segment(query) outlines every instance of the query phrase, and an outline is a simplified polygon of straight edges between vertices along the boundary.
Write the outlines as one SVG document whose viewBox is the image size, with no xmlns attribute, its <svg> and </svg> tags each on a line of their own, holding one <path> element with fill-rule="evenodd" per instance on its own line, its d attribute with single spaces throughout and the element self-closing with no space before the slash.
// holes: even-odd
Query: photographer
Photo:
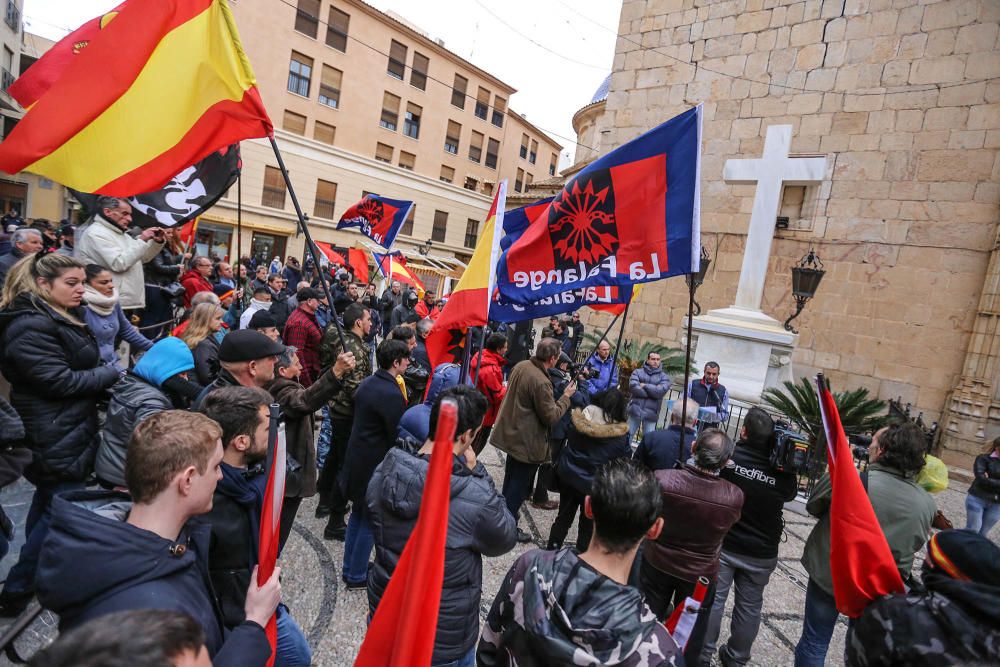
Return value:
<svg viewBox="0 0 1000 667">
<path fill-rule="evenodd" d="M 587 359 L 586 366 L 591 370 L 589 378 L 586 383 L 588 391 L 592 395 L 611 388 L 617 388 L 619 383 L 619 370 L 611 354 L 611 347 L 606 339 L 602 339 L 598 345 L 596 352 Z"/>
<path fill-rule="evenodd" d="M 702 664 L 709 664 L 714 653 L 730 588 L 734 588 L 734 606 L 728 642 L 719 648 L 719 662 L 723 665 L 744 665 L 750 661 L 751 649 L 759 629 L 764 590 L 775 567 L 784 524 L 782 516 L 784 503 L 794 499 L 798 487 L 795 473 L 776 471 L 769 462 L 775 443 L 775 432 L 773 420 L 764 410 L 754 407 L 747 412 L 739 440 L 731 458 L 733 465 L 722 470 L 719 476 L 743 490 L 744 502 L 740 518 L 732 527 L 723 541 L 714 602 L 708 624 L 702 658 Z"/>
</svg>

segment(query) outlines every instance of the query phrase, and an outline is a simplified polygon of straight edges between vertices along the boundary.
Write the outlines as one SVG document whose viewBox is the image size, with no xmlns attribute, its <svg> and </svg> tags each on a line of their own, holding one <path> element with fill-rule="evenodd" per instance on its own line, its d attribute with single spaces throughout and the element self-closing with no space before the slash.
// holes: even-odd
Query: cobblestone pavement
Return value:
<svg viewBox="0 0 1000 667">
<path fill-rule="evenodd" d="M 363 590 L 347 591 L 339 577 L 343 555 L 343 543 L 322 539 L 324 520 L 314 519 L 315 498 L 303 503 L 281 562 L 284 598 L 305 632 L 314 652 L 314 664 L 326 666 L 351 665 L 366 631 L 367 597 Z M 799 561 L 805 541 L 815 520 L 805 514 L 801 504 L 791 503 L 785 513 L 786 537 L 780 549 L 778 566 L 765 592 L 762 626 L 755 645 L 751 665 L 774 666 L 792 664 L 794 646 L 800 634 L 807 576 Z M 506 556 L 484 559 L 482 613 L 484 617 L 503 577 L 518 555 L 526 551 L 543 545 L 556 513 L 525 506 L 520 524 L 531 532 L 535 543 L 518 546 Z M 23 523 L 31 493 L 31 486 L 23 481 L 0 492 L 0 502 L 19 526 Z M 53 637 L 55 618 L 45 612 L 15 645 L 23 655 L 30 656 L 39 644 Z M 936 495 L 937 506 L 960 528 L 965 523 L 965 485 L 953 482 L 955 488 Z M 490 445 L 480 458 L 500 487 L 503 475 L 503 455 Z M 842 617 L 834 635 L 827 664 L 840 665 L 847 621 Z M 5 576 L 21 543 L 16 540 L 10 553 L 0 566 L 0 574 Z M 720 641 L 727 637 L 729 615 L 727 610 Z M 1000 541 L 999 527 L 990 536 L 995 541 Z M 0 624 L 0 633 L 10 625 L 8 621 Z M 13 664 L 3 655 L 0 665 Z M 574 526 L 568 535 L 572 538 L 577 534 Z"/>
</svg>

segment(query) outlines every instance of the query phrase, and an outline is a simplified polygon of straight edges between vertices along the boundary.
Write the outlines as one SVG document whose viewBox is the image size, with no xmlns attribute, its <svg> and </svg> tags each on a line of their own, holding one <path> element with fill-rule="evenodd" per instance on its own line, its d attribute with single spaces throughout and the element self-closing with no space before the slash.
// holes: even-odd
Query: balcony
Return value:
<svg viewBox="0 0 1000 667">
<path fill-rule="evenodd" d="M 5 93 L 14 81 L 15 78 L 6 68 L 0 68 L 2 71 L 2 78 L 0 78 L 0 87 Z"/>
<path fill-rule="evenodd" d="M 7 24 L 15 33 L 19 33 L 21 17 L 20 12 L 13 0 L 8 0 L 6 11 L 5 20 Z M 6 84 L 3 89 L 6 90 Z"/>
</svg>

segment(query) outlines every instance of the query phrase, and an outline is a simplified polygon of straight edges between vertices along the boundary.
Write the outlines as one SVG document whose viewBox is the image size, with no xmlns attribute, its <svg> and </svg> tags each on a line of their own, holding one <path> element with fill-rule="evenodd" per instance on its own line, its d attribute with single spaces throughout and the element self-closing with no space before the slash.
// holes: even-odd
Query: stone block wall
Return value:
<svg viewBox="0 0 1000 667">
<path fill-rule="evenodd" d="M 1000 217 L 1000 1 L 986 0 L 624 0 L 606 113 L 612 132 L 602 135 L 602 154 L 697 103 L 705 103 L 702 179 L 702 238 L 714 262 L 697 298 L 704 310 L 733 304 L 755 187 L 727 184 L 721 178 L 726 159 L 760 157 L 768 125 L 793 125 L 792 154 L 825 154 L 831 167 L 831 180 L 805 192 L 801 219 L 776 234 L 762 309 L 782 322 L 793 310 L 790 268 L 814 245 L 828 270 L 817 295 L 797 322 L 801 333 L 794 361 L 797 375 L 823 369 L 837 388 L 865 386 L 885 399 L 900 396 L 936 420 L 960 377 Z M 680 345 L 687 300 L 684 281 L 676 278 L 646 288 L 635 306 L 627 334 Z"/>
</svg>

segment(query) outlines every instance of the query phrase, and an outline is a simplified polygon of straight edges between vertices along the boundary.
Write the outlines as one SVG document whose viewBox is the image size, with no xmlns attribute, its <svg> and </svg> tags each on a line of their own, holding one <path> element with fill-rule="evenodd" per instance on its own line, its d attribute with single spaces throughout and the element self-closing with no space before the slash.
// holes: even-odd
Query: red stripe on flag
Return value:
<svg viewBox="0 0 1000 667">
<path fill-rule="evenodd" d="M 267 136 L 271 131 L 271 125 L 256 87 L 246 90 L 241 101 L 225 100 L 210 106 L 179 142 L 165 152 L 138 168 L 97 189 L 97 193 L 110 196 L 131 196 L 137 193 L 159 190 L 173 177 L 150 179 L 151 174 L 176 174 L 192 164 L 196 163 L 223 146 L 227 146 L 246 138 Z"/>
<path fill-rule="evenodd" d="M 407 667 L 430 664 L 434 648 L 444 574 L 445 548 L 447 537 L 454 438 L 457 422 L 457 409 L 454 401 L 446 400 L 442 403 L 417 523 L 405 547 L 369 627 L 355 663 L 355 667 Z"/>
<path fill-rule="evenodd" d="M 284 427 L 278 425 L 278 409 L 276 405 L 271 405 L 270 412 L 269 449 L 267 458 L 268 476 L 261 511 L 258 547 L 257 585 L 262 586 L 270 579 L 275 570 L 280 541 L 280 519 L 286 483 L 287 454 Z M 271 667 L 274 663 L 277 648 L 276 615 L 272 615 L 267 624 L 265 631 L 272 650 L 267 665 Z"/>
</svg>

